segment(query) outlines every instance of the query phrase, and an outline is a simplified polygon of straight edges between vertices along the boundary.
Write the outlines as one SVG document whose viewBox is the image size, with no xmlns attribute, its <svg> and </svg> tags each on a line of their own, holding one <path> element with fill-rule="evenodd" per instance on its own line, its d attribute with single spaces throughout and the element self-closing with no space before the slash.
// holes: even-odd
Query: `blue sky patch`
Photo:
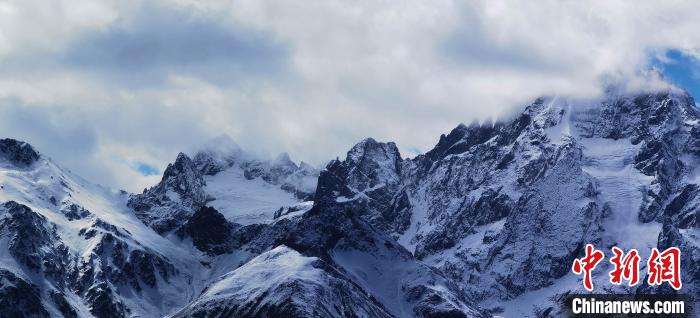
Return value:
<svg viewBox="0 0 700 318">
<path fill-rule="evenodd" d="M 662 56 L 654 56 L 651 62 L 651 66 L 660 70 L 666 79 L 689 92 L 696 100 L 700 99 L 700 61 L 694 57 L 677 50 L 669 50 Z"/>
<path fill-rule="evenodd" d="M 149 176 L 158 175 L 160 174 L 158 170 L 154 167 L 150 165 L 143 163 L 137 163 L 135 167 L 136 170 L 140 173 L 145 176 Z"/>
</svg>

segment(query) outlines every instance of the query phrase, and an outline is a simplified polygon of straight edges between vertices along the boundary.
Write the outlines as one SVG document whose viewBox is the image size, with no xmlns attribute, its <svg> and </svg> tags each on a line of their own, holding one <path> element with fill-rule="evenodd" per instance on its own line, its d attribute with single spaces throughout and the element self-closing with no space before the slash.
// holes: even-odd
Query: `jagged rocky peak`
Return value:
<svg viewBox="0 0 700 318">
<path fill-rule="evenodd" d="M 437 144 L 433 149 L 426 153 L 427 156 L 434 161 L 452 154 L 459 154 L 464 152 L 474 145 L 482 143 L 493 137 L 498 131 L 492 120 L 481 124 L 475 121 L 468 126 L 460 124 L 447 135 L 441 135 Z"/>
<path fill-rule="evenodd" d="M 663 91 L 641 93 L 609 94 L 593 99 L 554 97 L 539 98 L 512 119 L 460 126 L 441 137 L 434 149 L 414 159 L 401 159 L 393 144 L 379 143 L 371 139 L 363 140 L 350 150 L 345 160 L 333 160 L 320 174 L 314 208 L 326 210 L 339 209 L 348 210 L 370 223 L 375 228 L 394 237 L 417 257 L 437 267 L 446 275 L 458 282 L 466 284 L 464 288 L 477 299 L 517 297 L 526 291 L 557 284 L 558 279 L 570 272 L 568 266 L 584 244 L 592 242 L 619 243 L 627 232 L 617 235 L 618 226 L 609 226 L 622 217 L 626 224 L 636 222 L 638 213 L 645 223 L 668 219 L 682 227 L 691 227 L 697 223 L 694 211 L 697 189 L 687 188 L 673 200 L 687 178 L 697 180 L 692 164 L 697 164 L 697 158 L 686 154 L 696 154 L 700 144 L 699 117 L 692 98 L 683 92 Z M 669 217 L 668 204 L 685 207 L 672 208 L 676 213 Z M 612 172 L 629 171 L 624 179 Z M 657 233 L 652 233 L 650 242 L 654 245 Z"/>
<path fill-rule="evenodd" d="M 261 177 L 270 182 L 276 183 L 285 177 L 299 169 L 286 152 L 281 153 L 276 157 L 271 160 L 266 160 L 245 151 L 228 137 L 219 137 L 209 142 L 200 150 L 195 153 L 193 161 L 198 170 L 204 175 L 215 175 L 220 172 L 234 166 L 238 166 L 244 169 L 246 173 L 246 177 L 250 179 Z"/>
<path fill-rule="evenodd" d="M 206 144 L 202 149 L 196 152 L 193 158 L 193 161 L 198 170 L 204 175 L 214 175 L 224 170 L 238 162 L 245 160 L 248 155 L 244 152 L 240 146 L 234 142 L 231 138 L 225 136 L 214 139 Z"/>
<path fill-rule="evenodd" d="M 213 176 L 227 169 L 240 169 L 246 179 L 251 180 L 260 178 L 266 182 L 280 187 L 301 199 L 309 199 L 312 195 L 316 185 L 316 180 L 319 170 L 309 165 L 298 166 L 285 151 L 273 159 L 266 159 L 243 150 L 228 137 L 221 137 L 211 141 L 195 154 L 193 161 L 197 169 L 205 176 Z"/>
<path fill-rule="evenodd" d="M 159 184 L 131 198 L 128 203 L 143 222 L 135 222 L 131 211 L 123 208 L 123 198 L 76 181 L 71 175 L 38 156 L 41 164 L 6 161 L 7 149 L 23 149 L 22 143 L 1 143 L 0 166 L 14 171 L 3 174 L 0 207 L 0 238 L 10 266 L 0 266 L 0 306 L 15 316 L 49 316 L 60 310 L 66 318 L 91 314 L 98 317 L 149 316 L 310 316 L 481 317 L 483 308 L 506 317 L 552 316 L 557 296 L 570 293 L 577 285 L 569 267 L 587 242 L 602 248 L 642 243 L 638 250 L 676 246 L 692 258 L 700 254 L 700 188 L 698 184 L 700 153 L 700 117 L 692 99 L 685 93 L 667 91 L 633 94 L 610 92 L 601 98 L 586 100 L 552 97 L 539 98 L 514 117 L 494 123 L 460 125 L 440 138 L 434 149 L 413 159 L 402 158 L 395 144 L 366 139 L 351 148 L 344 159 L 331 161 L 320 175 L 316 192 L 315 168 L 302 162 L 297 166 L 286 154 L 270 160 L 251 157 L 239 149 L 229 152 L 210 147 L 190 157 L 182 154 L 167 168 Z M 264 223 L 234 223 L 228 219 L 239 207 L 225 196 L 244 187 L 246 199 L 259 194 L 266 205 L 271 196 L 259 191 L 272 188 L 291 202 L 295 199 L 278 188 L 293 192 L 312 178 L 315 201 L 286 206 Z M 696 294 L 700 291 L 698 262 L 682 262 L 685 293 Z M 605 269 L 594 279 L 608 281 Z M 26 311 L 10 312 L 17 303 Z M 175 231 L 183 240 L 165 235 Z M 258 208 L 251 200 L 244 206 Z M 157 236 L 147 225 L 166 237 Z"/>
<path fill-rule="evenodd" d="M 156 185 L 144 191 L 140 196 L 158 197 L 160 199 L 180 203 L 187 206 L 197 206 L 203 204 L 205 200 L 205 196 L 203 188 L 206 184 L 201 173 L 196 168 L 193 162 L 188 156 L 183 153 L 179 153 L 174 163 L 170 163 L 165 170 L 160 182 Z"/>
<path fill-rule="evenodd" d="M 660 92 L 619 95 L 607 95 L 592 105 L 587 105 L 579 103 L 571 110 L 575 115 L 574 121 L 581 122 L 581 134 L 585 137 L 597 137 L 613 139 L 631 138 L 634 143 L 650 138 L 660 138 L 676 129 L 682 129 L 698 117 L 699 112 L 692 97 L 685 92 L 669 90 Z"/>
<path fill-rule="evenodd" d="M 400 178 L 402 158 L 394 142 L 378 142 L 371 138 L 367 138 L 355 145 L 348 153 L 343 165 L 349 173 L 347 177 L 347 185 L 357 191 L 361 191 L 376 188 L 380 188 L 398 183 Z"/>
<path fill-rule="evenodd" d="M 313 166 L 304 161 L 301 161 L 299 165 L 299 170 L 309 172 L 318 172 L 316 168 Z"/>
<path fill-rule="evenodd" d="M 291 159 L 288 153 L 284 152 L 278 155 L 272 162 L 271 171 L 273 173 L 283 175 L 289 175 L 300 169 L 298 167 Z"/>
<path fill-rule="evenodd" d="M 206 203 L 207 197 L 204 188 L 206 184 L 202 174 L 196 167 L 191 159 L 183 153 L 179 153 L 175 162 L 168 165 L 161 180 L 156 186 L 145 190 L 142 194 L 134 195 L 128 200 L 128 206 L 134 209 L 137 215 L 143 222 L 162 234 L 173 230 L 182 224 L 192 214 Z"/>
<path fill-rule="evenodd" d="M 231 191 L 246 192 L 252 191 L 243 185 L 247 183 L 254 187 L 266 187 L 273 192 L 277 190 L 278 197 L 287 197 L 291 194 L 290 200 L 298 199 L 303 201 L 310 200 L 315 189 L 318 171 L 309 166 L 299 167 L 285 153 L 272 160 L 262 160 L 243 150 L 230 141 L 211 144 L 195 154 L 193 160 L 181 152 L 174 163 L 168 165 L 160 182 L 155 186 L 146 190 L 141 194 L 132 196 L 128 203 L 142 221 L 161 234 L 166 234 L 180 227 L 199 209 L 209 202 L 213 202 L 225 214 L 242 213 L 235 208 L 219 205 L 225 202 L 240 203 L 239 193 L 227 193 Z M 265 208 L 273 212 L 278 207 Z"/>
<path fill-rule="evenodd" d="M 346 160 L 358 164 L 364 163 L 377 164 L 381 164 L 391 168 L 397 169 L 402 158 L 394 142 L 382 143 L 384 142 L 378 142 L 372 138 L 367 138 L 354 145 L 347 154 Z"/>
<path fill-rule="evenodd" d="M 188 156 L 183 153 L 179 153 L 175 162 L 167 166 L 160 184 L 156 188 L 162 192 L 170 190 L 175 192 L 180 195 L 182 199 L 188 199 L 181 196 L 189 197 L 193 200 L 193 203 L 199 203 L 204 201 L 204 195 L 202 188 L 206 185 L 201 173 L 196 168 L 193 161 Z"/>
<path fill-rule="evenodd" d="M 384 143 L 378 142 L 371 138 L 367 138 L 358 143 L 349 151 L 344 161 L 336 160 L 329 163 L 319 176 L 314 200 L 318 206 L 322 208 L 335 205 L 343 205 L 361 215 L 370 223 L 389 232 L 401 232 L 408 224 L 410 217 L 407 207 L 408 199 L 405 192 L 399 190 L 400 186 L 403 160 L 396 146 L 393 142 Z"/>
<path fill-rule="evenodd" d="M 242 162 L 241 166 L 247 179 L 253 179 L 260 178 L 272 184 L 279 184 L 287 177 L 295 172 L 298 168 L 296 164 L 292 161 L 287 153 L 282 153 L 272 160 L 266 160 L 250 156 L 247 161 Z"/>
<path fill-rule="evenodd" d="M 332 200 L 336 199 L 348 201 L 361 198 L 375 191 L 390 185 L 395 185 L 399 183 L 402 159 L 396 145 L 392 142 L 384 143 L 378 142 L 370 137 L 359 142 L 349 150 L 344 161 L 336 160 L 330 162 L 320 174 L 316 194 L 317 201 Z"/>
<path fill-rule="evenodd" d="M 5 139 L 0 139 L 0 158 L 4 158 L 14 165 L 21 166 L 29 166 L 38 160 L 40 156 L 29 143 L 7 138 Z"/>
<path fill-rule="evenodd" d="M 283 152 L 276 156 L 276 157 L 273 162 L 273 164 L 281 166 L 286 166 L 293 167 L 295 171 L 298 167 L 291 159 L 288 153 L 287 152 Z"/>
</svg>

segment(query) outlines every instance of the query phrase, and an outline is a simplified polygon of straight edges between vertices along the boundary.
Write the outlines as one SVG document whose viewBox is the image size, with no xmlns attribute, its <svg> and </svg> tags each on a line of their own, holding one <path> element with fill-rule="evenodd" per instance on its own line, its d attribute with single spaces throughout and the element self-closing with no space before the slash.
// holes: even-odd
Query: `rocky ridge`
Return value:
<svg viewBox="0 0 700 318">
<path fill-rule="evenodd" d="M 510 120 L 458 126 L 448 134 L 441 136 L 433 149 L 414 158 L 403 158 L 395 145 L 368 138 L 355 145 L 342 160 L 333 160 L 320 173 L 306 164 L 297 165 L 284 155 L 269 161 L 254 158 L 237 149 L 200 151 L 192 157 L 182 154 L 165 170 L 161 183 L 136 195 L 114 192 L 90 184 L 55 165 L 24 142 L 1 140 L 0 245 L 11 257 L 0 262 L 0 298 L 21 308 L 15 315 L 123 317 L 141 315 L 188 317 L 210 316 L 409 317 L 485 317 L 495 313 L 507 316 L 556 316 L 562 313 L 557 299 L 582 289 L 578 278 L 569 271 L 573 259 L 581 256 L 583 246 L 589 242 L 605 250 L 614 245 L 627 249 L 678 246 L 683 252 L 684 293 L 698 292 L 696 257 L 699 252 L 697 210 L 700 195 L 696 170 L 700 149 L 700 116 L 692 98 L 683 92 L 669 91 L 633 94 L 610 90 L 600 99 L 580 100 L 555 97 L 539 98 Z M 603 292 L 676 292 L 662 288 L 608 286 L 605 264 L 593 279 Z"/>
</svg>

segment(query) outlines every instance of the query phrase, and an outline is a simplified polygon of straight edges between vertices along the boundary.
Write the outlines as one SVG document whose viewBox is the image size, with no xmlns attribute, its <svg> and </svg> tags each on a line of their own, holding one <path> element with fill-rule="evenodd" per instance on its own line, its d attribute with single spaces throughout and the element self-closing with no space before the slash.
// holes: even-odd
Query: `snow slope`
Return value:
<svg viewBox="0 0 700 318">
<path fill-rule="evenodd" d="M 697 250 L 692 234 L 696 189 L 687 187 L 695 183 L 697 174 L 695 164 L 700 153 L 700 116 L 692 97 L 683 92 L 674 91 L 623 93 L 611 87 L 601 98 L 582 100 L 559 96 L 539 98 L 512 120 L 459 126 L 440 138 L 435 147 L 424 155 L 403 160 L 397 152 L 391 155 L 399 162 L 389 164 L 384 151 L 358 151 L 362 149 L 392 149 L 394 144 L 363 141 L 351 149 L 344 161 L 332 161 L 320 177 L 315 202 L 341 206 L 356 212 L 377 228 L 392 236 L 418 258 L 437 268 L 483 306 L 494 311 L 527 316 L 556 315 L 560 303 L 557 297 L 577 289 L 577 278 L 570 273 L 570 266 L 587 242 L 610 252 L 609 247 L 637 248 L 644 258 L 652 247 L 668 246 L 671 241 L 686 247 L 688 256 Z M 625 289 L 607 286 L 606 264 L 594 278 L 609 293 Z M 692 266 L 686 272 L 693 273 L 698 270 Z"/>
<path fill-rule="evenodd" d="M 274 219 L 274 214 L 280 207 L 294 205 L 300 201 L 293 194 L 265 181 L 260 178 L 249 180 L 245 178 L 243 170 L 237 167 L 231 167 L 212 176 L 205 176 L 206 185 L 205 190 L 214 200 L 207 204 L 215 208 L 231 221 L 244 225 L 260 223 L 270 223 Z"/>
<path fill-rule="evenodd" d="M 284 246 L 279 246 L 256 257 L 211 285 L 197 300 L 175 315 L 175 317 L 186 317 L 202 315 L 227 316 L 267 316 L 272 317 L 281 315 L 303 317 L 345 317 L 350 314 L 356 317 L 391 317 L 380 304 L 372 300 L 361 290 L 316 257 L 306 257 L 291 249 Z"/>
<path fill-rule="evenodd" d="M 163 276 L 155 274 L 153 287 L 141 283 L 141 278 L 155 273 L 147 269 L 130 277 L 123 276 L 110 282 L 110 289 L 123 291 L 117 301 L 128 307 L 134 315 L 144 315 L 148 313 L 167 313 L 177 308 L 193 294 L 187 283 L 188 274 L 164 268 L 198 268 L 198 261 L 191 255 L 182 252 L 180 248 L 147 227 L 126 207 L 127 194 L 108 190 L 92 184 L 57 166 L 49 159 L 42 156 L 34 163 L 25 167 L 18 167 L 7 161 L 2 162 L 0 168 L 0 202 L 16 202 L 29 208 L 31 214 L 37 213 L 44 224 L 34 224 L 16 229 L 15 235 L 40 230 L 45 225 L 52 234 L 54 230 L 65 254 L 60 256 L 66 263 L 58 264 L 69 276 L 64 278 L 47 277 L 40 272 L 47 269 L 43 264 L 39 272 L 13 257 L 4 257 L 1 266 L 37 285 L 44 294 L 59 291 L 68 293 L 67 302 L 79 312 L 90 313 L 91 303 L 80 298 L 85 291 L 104 282 L 105 278 L 101 273 L 120 266 L 114 265 L 116 252 L 102 254 L 106 246 L 123 248 L 127 258 L 122 261 L 123 268 L 132 268 L 124 264 L 137 261 L 131 257 L 140 257 L 144 266 L 162 265 L 166 275 L 173 274 L 166 282 Z M 0 247 L 7 256 L 8 239 L 13 240 L 12 232 L 4 231 L 9 236 Z M 58 255 L 60 251 L 45 250 L 46 255 Z M 123 285 L 120 280 L 133 281 L 136 285 Z M 72 287 L 68 290 L 61 291 L 62 284 Z M 32 237 L 18 237 L 22 240 L 32 240 Z M 71 278 L 73 270 L 77 275 Z M 117 245 L 107 244 L 115 241 Z"/>
<path fill-rule="evenodd" d="M 138 195 L 112 191 L 89 183 L 61 168 L 25 143 L 0 139 L 0 302 L 23 303 L 18 315 L 81 317 L 237 316 L 382 317 L 481 317 L 496 314 L 507 317 L 559 317 L 562 294 L 581 291 L 580 277 L 571 274 L 570 265 L 588 242 L 610 254 L 609 247 L 638 248 L 644 257 L 651 247 L 679 246 L 685 257 L 683 263 L 684 293 L 700 293 L 698 278 L 700 189 L 696 164 L 700 161 L 700 115 L 691 96 L 676 91 L 621 93 L 612 89 L 599 99 L 539 98 L 510 120 L 459 126 L 440 138 L 433 150 L 413 158 L 402 158 L 396 145 L 366 138 L 353 147 L 344 159 L 333 160 L 320 172 L 305 164 L 297 165 L 284 154 L 270 161 L 252 157 L 236 147 L 209 148 L 190 157 L 182 154 L 167 168 L 160 183 Z M 608 264 L 602 264 L 593 279 L 600 292 L 675 292 L 661 287 L 611 287 L 607 281 Z"/>
</svg>

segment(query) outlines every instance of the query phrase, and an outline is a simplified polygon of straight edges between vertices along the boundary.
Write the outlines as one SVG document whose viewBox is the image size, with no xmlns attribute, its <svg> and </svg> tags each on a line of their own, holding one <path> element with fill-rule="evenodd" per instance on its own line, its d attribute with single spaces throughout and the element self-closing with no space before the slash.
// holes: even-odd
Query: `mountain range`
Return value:
<svg viewBox="0 0 700 318">
<path fill-rule="evenodd" d="M 692 97 L 679 90 L 628 92 L 610 87 L 598 98 L 540 97 L 511 118 L 458 126 L 440 138 L 432 150 L 409 159 L 401 155 L 395 143 L 364 139 L 350 149 L 345 158 L 330 161 L 323 169 L 292 161 L 285 153 L 272 160 L 261 159 L 225 141 L 192 154 L 180 153 L 165 170 L 160 182 L 138 194 L 114 190 L 91 183 L 62 167 L 27 143 L 11 139 L 0 139 L 0 306 L 3 317 L 493 317 L 562 317 L 562 300 L 571 293 L 584 293 L 580 277 L 570 272 L 573 260 L 583 255 L 586 243 L 609 252 L 611 246 L 639 250 L 644 260 L 652 248 L 680 247 L 682 255 L 683 294 L 696 295 L 700 292 L 700 169 L 700 114 Z M 601 263 L 593 276 L 597 293 L 677 293 L 666 286 L 613 286 L 608 281 L 609 264 Z"/>
</svg>

